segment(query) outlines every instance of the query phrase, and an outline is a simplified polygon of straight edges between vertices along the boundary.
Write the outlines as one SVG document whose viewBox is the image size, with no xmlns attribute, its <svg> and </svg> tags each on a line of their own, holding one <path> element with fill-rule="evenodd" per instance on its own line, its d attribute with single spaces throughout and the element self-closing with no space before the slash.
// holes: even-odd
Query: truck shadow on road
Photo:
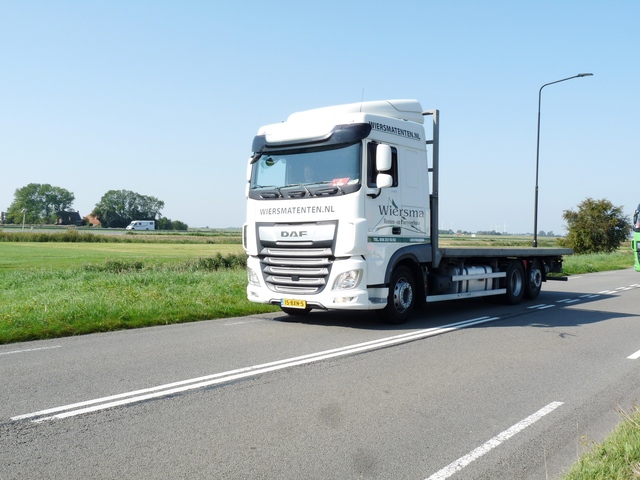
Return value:
<svg viewBox="0 0 640 480">
<path fill-rule="evenodd" d="M 430 303 L 415 311 L 408 322 L 398 325 L 386 324 L 383 318 L 375 311 L 356 311 L 352 312 L 312 310 L 308 315 L 291 316 L 283 313 L 274 317 L 274 321 L 299 324 L 382 331 L 399 332 L 438 327 L 482 317 L 498 317 L 495 321 L 478 324 L 473 328 L 486 328 L 511 326 L 518 327 L 526 326 L 545 327 L 576 326 L 606 321 L 616 318 L 640 316 L 632 312 L 595 310 L 590 307 L 593 303 L 616 298 L 620 293 L 588 295 L 581 292 L 542 292 L 536 300 L 524 300 L 517 305 L 507 305 L 498 297 L 492 297 L 444 302 Z"/>
</svg>

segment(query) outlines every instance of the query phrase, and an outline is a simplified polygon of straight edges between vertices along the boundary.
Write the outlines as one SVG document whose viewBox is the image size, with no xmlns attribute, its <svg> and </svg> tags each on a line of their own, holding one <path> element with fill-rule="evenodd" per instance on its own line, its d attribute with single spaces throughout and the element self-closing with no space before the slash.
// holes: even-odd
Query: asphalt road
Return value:
<svg viewBox="0 0 640 480">
<path fill-rule="evenodd" d="M 617 408 L 627 410 L 640 399 L 640 323 L 637 304 L 640 299 L 640 275 L 631 270 L 574 277 L 568 282 L 546 282 L 539 299 L 508 307 L 494 300 L 433 304 L 400 328 L 380 325 L 372 314 L 313 314 L 301 322 L 287 322 L 281 313 L 0 346 L 0 479 L 120 479 L 233 478 L 295 479 L 362 478 L 387 479 L 556 479 L 592 442 L 601 440 L 620 420 Z"/>
</svg>

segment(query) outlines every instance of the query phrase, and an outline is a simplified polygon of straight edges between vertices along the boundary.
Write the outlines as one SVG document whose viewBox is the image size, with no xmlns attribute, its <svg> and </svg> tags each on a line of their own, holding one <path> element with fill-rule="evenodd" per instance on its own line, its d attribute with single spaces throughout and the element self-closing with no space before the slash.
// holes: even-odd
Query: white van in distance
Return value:
<svg viewBox="0 0 640 480">
<path fill-rule="evenodd" d="M 126 230 L 155 230 L 155 221 L 144 221 L 138 220 L 136 221 L 132 221 L 126 228 Z"/>
</svg>

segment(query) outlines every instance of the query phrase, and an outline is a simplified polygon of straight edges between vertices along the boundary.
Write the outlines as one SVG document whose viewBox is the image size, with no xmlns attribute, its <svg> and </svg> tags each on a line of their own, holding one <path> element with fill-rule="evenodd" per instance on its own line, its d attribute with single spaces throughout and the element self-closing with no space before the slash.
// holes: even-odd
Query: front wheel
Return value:
<svg viewBox="0 0 640 480">
<path fill-rule="evenodd" d="M 400 324 L 406 322 L 409 318 L 416 302 L 416 293 L 414 277 L 410 269 L 404 266 L 399 266 L 393 273 L 389 287 L 389 293 L 386 306 L 381 312 L 386 322 L 392 324 Z"/>
<path fill-rule="evenodd" d="M 521 301 L 525 292 L 525 271 L 522 262 L 518 260 L 514 260 L 510 264 L 507 270 L 506 277 L 506 289 L 505 300 L 507 304 L 514 305 Z"/>
</svg>

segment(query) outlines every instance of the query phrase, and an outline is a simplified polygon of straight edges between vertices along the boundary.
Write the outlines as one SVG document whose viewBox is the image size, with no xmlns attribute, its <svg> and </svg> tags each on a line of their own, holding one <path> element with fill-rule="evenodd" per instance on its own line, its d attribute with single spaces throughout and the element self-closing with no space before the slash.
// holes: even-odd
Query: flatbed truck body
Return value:
<svg viewBox="0 0 640 480">
<path fill-rule="evenodd" d="M 314 309 L 333 310 L 376 310 L 392 324 L 406 321 L 414 307 L 431 302 L 497 295 L 503 296 L 507 303 L 518 303 L 523 297 L 536 298 L 549 273 L 561 273 L 563 256 L 572 254 L 571 248 L 518 248 L 440 247 L 438 234 L 439 132 L 439 110 L 424 111 L 417 100 L 387 100 L 335 106 L 294 113 L 284 122 L 261 127 L 254 141 L 247 171 L 247 220 L 243 227 L 243 245 L 247 254 L 248 300 L 278 305 L 288 314 L 303 315 Z M 425 135 L 424 118 L 431 119 L 430 138 Z"/>
</svg>

